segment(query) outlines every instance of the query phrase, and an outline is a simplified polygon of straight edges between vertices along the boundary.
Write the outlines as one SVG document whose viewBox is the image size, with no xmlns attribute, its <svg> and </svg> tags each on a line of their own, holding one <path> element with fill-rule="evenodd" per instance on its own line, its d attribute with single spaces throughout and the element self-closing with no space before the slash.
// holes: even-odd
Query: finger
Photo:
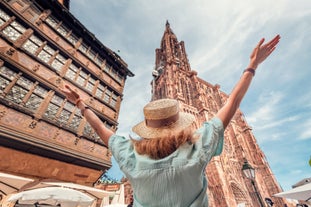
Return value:
<svg viewBox="0 0 311 207">
<path fill-rule="evenodd" d="M 280 38 L 280 35 L 276 35 L 273 39 L 268 42 L 267 45 L 275 45 L 279 42 Z"/>
<path fill-rule="evenodd" d="M 257 48 L 261 48 L 260 47 L 263 43 L 265 40 L 266 39 L 262 38 L 257 45 Z"/>
<path fill-rule="evenodd" d="M 66 88 L 71 92 L 73 92 L 73 90 L 69 85 L 65 85 Z"/>
</svg>

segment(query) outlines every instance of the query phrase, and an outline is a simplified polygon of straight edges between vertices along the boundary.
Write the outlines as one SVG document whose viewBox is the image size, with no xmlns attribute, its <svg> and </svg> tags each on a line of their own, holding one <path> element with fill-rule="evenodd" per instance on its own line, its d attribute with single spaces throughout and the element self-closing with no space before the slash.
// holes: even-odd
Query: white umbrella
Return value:
<svg viewBox="0 0 311 207">
<path fill-rule="evenodd" d="M 64 187 L 73 189 L 78 190 L 82 192 L 84 192 L 96 198 L 103 198 L 111 196 L 109 195 L 113 195 L 116 193 L 112 192 L 106 191 L 98 188 L 87 186 L 69 182 L 64 182 L 56 180 L 46 179 L 38 181 L 31 183 L 30 183 L 24 186 L 23 187 L 21 190 L 27 190 L 40 188 L 47 187 Z"/>
<path fill-rule="evenodd" d="M 40 184 L 51 186 L 57 186 L 69 188 L 79 190 L 87 193 L 88 194 L 97 198 L 104 198 L 111 195 L 114 195 L 115 193 L 92 187 L 82 185 L 73 183 L 65 182 L 44 182 L 44 181 Z"/>
<path fill-rule="evenodd" d="M 0 195 L 7 195 L 16 192 L 23 186 L 34 181 L 33 179 L 22 177 L 0 172 Z"/>
<path fill-rule="evenodd" d="M 287 191 L 276 194 L 273 196 L 280 197 L 281 197 L 293 199 L 301 201 L 311 201 L 311 183 L 310 183 L 292 189 Z"/>
<path fill-rule="evenodd" d="M 61 204 L 62 207 L 72 207 L 76 206 L 87 207 L 91 206 L 96 199 L 86 194 L 76 190 L 67 188 L 59 187 L 48 187 L 44 188 L 41 188 L 23 191 L 12 195 L 8 200 L 10 202 L 14 202 L 18 201 L 19 204 L 33 204 L 38 202 L 38 203 L 54 205 Z"/>
</svg>

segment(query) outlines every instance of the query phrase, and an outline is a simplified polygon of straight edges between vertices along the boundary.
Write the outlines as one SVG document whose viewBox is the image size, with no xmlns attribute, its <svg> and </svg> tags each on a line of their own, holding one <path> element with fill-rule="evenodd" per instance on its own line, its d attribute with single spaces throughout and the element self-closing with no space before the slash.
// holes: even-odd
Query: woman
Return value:
<svg viewBox="0 0 311 207">
<path fill-rule="evenodd" d="M 206 195 L 207 183 L 204 173 L 207 164 L 213 156 L 219 155 L 222 152 L 224 131 L 240 104 L 249 86 L 259 64 L 263 62 L 274 50 L 280 39 L 280 35 L 276 35 L 272 40 L 265 44 L 262 38 L 253 51 L 250 57 L 250 62 L 248 66 L 232 91 L 227 101 L 224 105 L 217 113 L 215 117 L 209 121 L 204 123 L 202 127 L 195 131 L 193 127 L 194 117 L 189 114 L 179 112 L 178 103 L 176 100 L 168 99 L 162 99 L 148 103 L 144 108 L 145 120 L 134 126 L 132 130 L 142 138 L 138 140 L 130 139 L 116 135 L 104 126 L 100 119 L 93 113 L 79 97 L 79 95 L 68 86 L 63 91 L 69 100 L 75 103 L 83 115 L 101 138 L 108 146 L 123 172 L 130 181 L 132 185 L 134 193 L 134 206 L 140 207 L 145 206 L 173 207 L 174 206 L 197 207 L 208 206 L 207 193 Z"/>
</svg>

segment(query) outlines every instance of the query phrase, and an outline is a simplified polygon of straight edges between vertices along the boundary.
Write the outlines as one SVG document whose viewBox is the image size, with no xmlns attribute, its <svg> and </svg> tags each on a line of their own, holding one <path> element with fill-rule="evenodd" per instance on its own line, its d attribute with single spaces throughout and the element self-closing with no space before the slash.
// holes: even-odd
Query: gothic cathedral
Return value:
<svg viewBox="0 0 311 207">
<path fill-rule="evenodd" d="M 265 199 L 271 199 L 275 206 L 284 206 L 285 202 L 282 198 L 271 197 L 273 195 L 282 191 L 274 175 L 269 166 L 264 154 L 258 145 L 252 131 L 251 127 L 247 124 L 242 112 L 238 110 L 225 131 L 225 141 L 223 151 L 221 155 L 213 158 L 206 170 L 206 175 L 208 179 L 208 186 L 209 206 L 214 207 L 242 206 L 255 207 L 266 206 Z M 160 48 L 156 50 L 155 68 L 153 72 L 152 91 L 152 100 L 163 98 L 173 98 L 179 101 L 181 110 L 185 112 L 193 114 L 196 118 L 196 125 L 199 126 L 206 120 L 212 118 L 224 103 L 229 96 L 221 91 L 219 85 L 213 85 L 198 77 L 196 72 L 192 70 L 188 60 L 183 41 L 178 42 L 177 38 L 170 27 L 170 23 L 166 22 L 166 27 L 161 42 Z M 256 171 L 256 176 L 254 180 L 249 179 L 243 175 L 242 168 L 244 163 L 249 163 Z"/>
</svg>

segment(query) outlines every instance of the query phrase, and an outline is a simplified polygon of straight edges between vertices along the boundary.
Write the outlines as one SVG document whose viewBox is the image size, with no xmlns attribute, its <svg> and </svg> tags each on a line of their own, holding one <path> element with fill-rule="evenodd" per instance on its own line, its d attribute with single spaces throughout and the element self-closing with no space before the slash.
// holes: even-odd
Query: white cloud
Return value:
<svg viewBox="0 0 311 207">
<path fill-rule="evenodd" d="M 307 120 L 302 124 L 301 129 L 302 132 L 299 137 L 301 139 L 311 139 L 311 119 L 310 119 L 308 120 Z"/>
</svg>

